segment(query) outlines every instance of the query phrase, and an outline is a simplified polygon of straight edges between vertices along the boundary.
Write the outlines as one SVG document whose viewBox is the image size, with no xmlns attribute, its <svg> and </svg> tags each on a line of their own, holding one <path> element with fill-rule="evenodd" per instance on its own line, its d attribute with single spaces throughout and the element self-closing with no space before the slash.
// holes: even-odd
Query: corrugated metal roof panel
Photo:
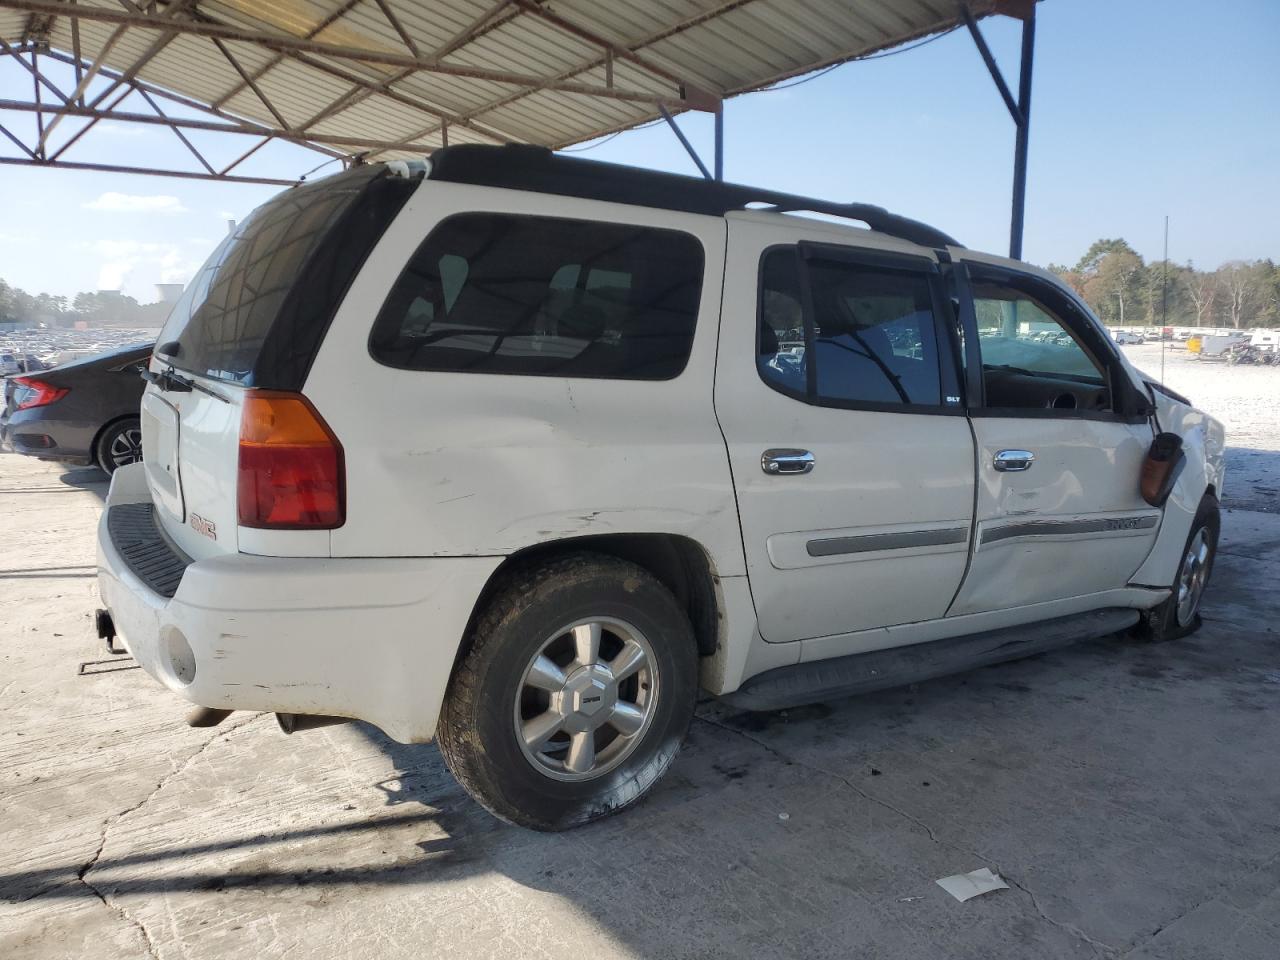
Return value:
<svg viewBox="0 0 1280 960">
<path fill-rule="evenodd" d="M 198 0 L 200 20 L 239 31 L 240 36 L 221 40 L 292 130 L 328 110 L 314 128 L 316 134 L 396 143 L 430 129 L 421 142 L 439 142 L 436 117 L 449 116 L 450 142 L 490 142 L 507 139 L 563 146 L 653 119 L 659 114 L 653 98 L 667 99 L 679 110 L 681 85 L 716 96 L 735 94 L 957 26 L 960 12 L 949 0 L 634 0 L 601 4 L 598 0 L 513 0 L 503 8 L 488 0 L 385 0 L 398 26 L 372 0 Z M 144 81 L 261 124 L 280 129 L 280 123 L 209 37 L 182 32 L 138 69 Z M 119 26 L 83 18 L 95 8 L 108 16 L 127 16 L 114 0 L 63 1 L 57 8 L 47 42 L 54 48 L 70 52 L 69 15 L 79 10 L 82 54 L 95 59 Z M 171 21 L 125 28 L 103 59 L 107 67 L 126 72 L 152 49 Z M 419 64 L 378 63 L 335 52 L 271 49 L 271 37 L 358 48 L 377 58 L 416 57 Z M 0 34 L 10 43 L 21 41 L 34 14 L 0 8 Z M 1012 11 L 1030 0 L 970 0 L 974 15 L 989 15 L 999 5 Z M 452 75 L 431 69 L 433 62 L 452 69 L 511 75 L 509 79 Z M 568 83 L 600 90 L 599 95 L 556 88 Z M 612 94 L 607 89 L 606 59 L 612 59 Z M 171 26 L 184 31 L 183 13 L 178 12 Z M 620 92 L 644 96 L 642 100 L 620 98 Z"/>
</svg>

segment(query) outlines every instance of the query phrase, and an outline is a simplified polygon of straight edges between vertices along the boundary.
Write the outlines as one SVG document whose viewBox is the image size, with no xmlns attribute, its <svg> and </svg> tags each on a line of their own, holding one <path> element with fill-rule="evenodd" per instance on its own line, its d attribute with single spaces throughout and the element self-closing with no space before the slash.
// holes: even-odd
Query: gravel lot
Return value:
<svg viewBox="0 0 1280 960">
<path fill-rule="evenodd" d="M 1196 360 L 1181 345 L 1165 344 L 1164 382 L 1222 421 L 1226 426 L 1228 466 L 1223 502 L 1230 507 L 1280 513 L 1280 366 L 1230 365 L 1223 362 Z M 1162 345 L 1157 343 L 1121 347 L 1132 362 L 1154 379 L 1160 379 Z"/>
</svg>

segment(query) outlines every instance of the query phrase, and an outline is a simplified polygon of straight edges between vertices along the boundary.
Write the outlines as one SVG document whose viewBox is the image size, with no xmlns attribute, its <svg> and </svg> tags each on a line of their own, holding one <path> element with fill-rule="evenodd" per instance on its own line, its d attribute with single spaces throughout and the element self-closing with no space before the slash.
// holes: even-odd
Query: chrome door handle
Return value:
<svg viewBox="0 0 1280 960">
<path fill-rule="evenodd" d="M 806 450 L 781 448 L 767 450 L 762 454 L 761 461 L 762 470 L 767 474 L 773 475 L 786 474 L 807 474 L 813 470 L 815 463 L 815 459 L 812 453 Z"/>
<path fill-rule="evenodd" d="M 993 465 L 995 470 L 1001 472 L 1019 472 L 1028 470 L 1035 461 L 1035 455 L 1031 451 L 1016 449 L 999 450 L 993 457 Z"/>
</svg>

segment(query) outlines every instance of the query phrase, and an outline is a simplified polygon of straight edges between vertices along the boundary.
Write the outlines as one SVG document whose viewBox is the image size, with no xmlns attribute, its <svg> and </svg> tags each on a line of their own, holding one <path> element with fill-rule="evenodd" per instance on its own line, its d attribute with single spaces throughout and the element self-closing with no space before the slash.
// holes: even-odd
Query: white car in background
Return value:
<svg viewBox="0 0 1280 960">
<path fill-rule="evenodd" d="M 1145 342 L 1145 338 L 1140 334 L 1127 331 L 1112 331 L 1112 339 L 1118 345 L 1126 345 L 1141 344 Z"/>
<path fill-rule="evenodd" d="M 640 799 L 673 763 L 701 688 L 746 709 L 769 710 L 922 679 L 1129 628 L 1160 640 L 1193 631 L 1216 548 L 1224 439 L 1221 424 L 1135 371 L 1073 292 L 1045 270 L 968 250 L 936 229 L 881 211 L 557 156 L 538 148 L 459 146 L 438 151 L 427 165 L 369 165 L 280 193 L 240 225 L 195 276 L 158 340 L 141 409 L 145 463 L 116 471 L 99 530 L 100 633 L 120 636 L 141 667 L 214 723 L 231 710 L 274 711 L 288 730 L 359 717 L 404 743 L 436 740 L 458 781 L 496 816 L 537 829 L 562 829 L 614 812 Z M 792 209 L 863 221 L 873 230 L 786 214 Z M 1042 341 L 1018 334 L 1028 321 L 1058 333 Z"/>
</svg>

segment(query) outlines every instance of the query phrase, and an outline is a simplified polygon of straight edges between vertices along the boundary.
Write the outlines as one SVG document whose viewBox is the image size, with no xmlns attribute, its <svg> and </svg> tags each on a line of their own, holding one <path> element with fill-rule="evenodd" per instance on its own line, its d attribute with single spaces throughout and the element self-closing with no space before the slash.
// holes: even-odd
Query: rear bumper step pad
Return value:
<svg viewBox="0 0 1280 960">
<path fill-rule="evenodd" d="M 178 549 L 163 533 L 156 522 L 153 503 L 125 503 L 108 507 L 107 526 L 111 542 L 131 572 L 156 593 L 168 599 L 173 599 L 186 569 L 193 561 Z"/>
</svg>

